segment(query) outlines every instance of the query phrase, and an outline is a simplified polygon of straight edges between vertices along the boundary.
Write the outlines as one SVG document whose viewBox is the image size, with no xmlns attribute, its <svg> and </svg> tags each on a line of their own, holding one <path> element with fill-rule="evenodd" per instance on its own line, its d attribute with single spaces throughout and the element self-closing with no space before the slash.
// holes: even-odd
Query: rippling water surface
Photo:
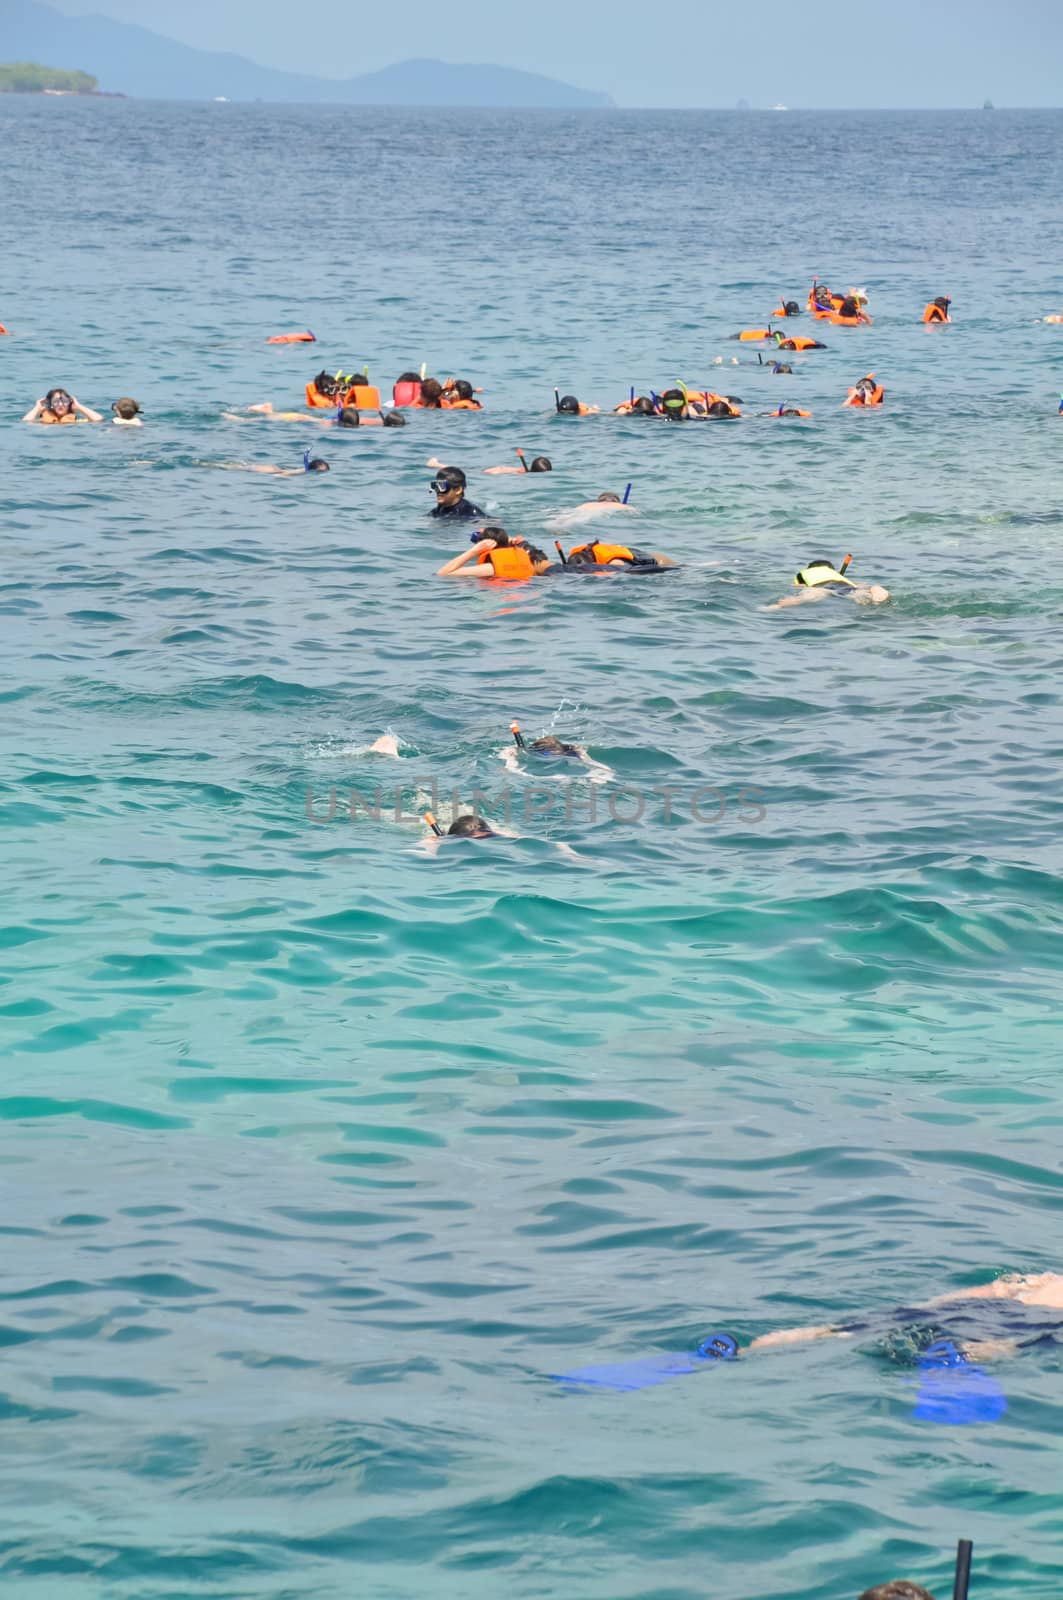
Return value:
<svg viewBox="0 0 1063 1600">
<path fill-rule="evenodd" d="M 877 1316 L 1008 1267 L 1060 1267 L 1060 669 L 1063 330 L 1037 320 L 1063 306 L 1061 115 L 460 115 L 5 99 L 0 501 L 5 892 L 0 927 L 3 1207 L 0 1571 L 11 1594 L 118 1600 L 187 1596 L 484 1600 L 838 1600 L 903 1571 L 944 1592 L 954 1539 L 973 1537 L 982 1593 L 1047 1597 L 1063 1582 L 1062 1357 L 1049 1343 L 997 1364 L 1010 1409 L 998 1424 L 952 1429 L 913 1419 L 910 1375 L 859 1345 L 800 1348 L 627 1394 L 563 1391 L 548 1374 L 839 1316 Z M 683 563 L 670 577 L 474 587 L 430 576 L 467 538 L 427 522 L 429 456 L 459 463 L 490 513 L 548 548 L 580 500 L 634 483 L 627 537 Z M 410 415 L 408 428 L 337 437 L 306 423 L 226 423 L 220 413 L 264 399 L 291 406 L 316 369 L 368 365 L 381 384 L 421 361 L 484 386 L 484 415 Z M 813 276 L 868 288 L 875 327 L 832 330 L 789 379 L 711 363 Z M 682 376 L 742 395 L 743 422 L 702 428 L 553 416 L 553 385 L 603 405 Z M 892 589 L 891 606 L 764 611 L 808 558 L 852 553 L 855 573 Z M 417 811 L 477 787 L 519 837 L 425 852 Z M 24 429 L 16 419 L 53 383 L 99 409 L 132 392 L 146 410 L 145 428 Z M 502 761 L 511 720 L 581 742 L 615 776 L 508 771 Z M 295 465 L 310 444 L 332 460 L 328 477 L 278 479 L 205 467 L 231 460 Z M 881 414 L 839 410 L 847 385 L 873 369 L 887 387 Z M 518 447 L 554 458 L 551 477 L 481 477 Z M 921 327 L 922 304 L 953 295 L 955 326 Z M 310 325 L 316 347 L 267 348 L 266 334 Z M 815 412 L 808 424 L 756 418 L 782 399 Z M 398 761 L 366 750 L 388 728 L 402 741 Z"/>
</svg>

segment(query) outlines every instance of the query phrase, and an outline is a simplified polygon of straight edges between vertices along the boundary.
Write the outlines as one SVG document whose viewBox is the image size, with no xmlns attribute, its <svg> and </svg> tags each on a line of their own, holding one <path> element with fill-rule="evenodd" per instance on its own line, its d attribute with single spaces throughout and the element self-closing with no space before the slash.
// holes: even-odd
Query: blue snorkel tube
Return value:
<svg viewBox="0 0 1063 1600">
<path fill-rule="evenodd" d="M 307 473 L 310 469 L 310 447 L 308 447 L 304 450 L 303 461 L 303 471 Z"/>
<path fill-rule="evenodd" d="M 626 487 L 621 504 L 625 505 L 628 504 L 633 483 L 629 482 Z"/>
</svg>

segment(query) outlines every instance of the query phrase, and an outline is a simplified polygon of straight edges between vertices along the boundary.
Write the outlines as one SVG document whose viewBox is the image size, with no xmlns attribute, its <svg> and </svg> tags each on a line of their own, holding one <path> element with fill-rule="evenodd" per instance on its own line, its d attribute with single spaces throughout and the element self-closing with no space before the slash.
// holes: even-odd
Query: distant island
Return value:
<svg viewBox="0 0 1063 1600">
<path fill-rule="evenodd" d="M 211 101 L 252 101 L 373 106 L 500 108 L 606 108 L 614 104 L 610 95 L 580 88 L 538 74 L 492 64 L 465 64 L 428 60 L 409 60 L 343 80 L 268 68 L 241 56 L 195 49 L 142 27 L 97 15 L 67 16 L 40 0 L 0 0 L 0 35 L 5 53 L 27 59 L 77 60 L 85 66 L 84 76 L 106 83 L 109 89 L 131 97 Z M 72 89 L 56 85 L 20 87 L 12 92 L 102 93 L 97 89 Z"/>
<path fill-rule="evenodd" d="M 19 62 L 10 64 L 0 64 L 0 93 L 30 94 L 35 93 L 55 93 L 85 95 L 98 94 L 98 79 L 85 71 L 50 68 L 33 62 Z"/>
</svg>

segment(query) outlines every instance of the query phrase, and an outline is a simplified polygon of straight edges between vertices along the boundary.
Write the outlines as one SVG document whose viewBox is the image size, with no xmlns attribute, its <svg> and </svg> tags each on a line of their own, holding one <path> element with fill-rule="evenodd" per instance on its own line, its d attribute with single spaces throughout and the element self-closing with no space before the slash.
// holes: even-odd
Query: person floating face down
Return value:
<svg viewBox="0 0 1063 1600">
<path fill-rule="evenodd" d="M 674 421 L 728 418 L 736 418 L 742 415 L 737 405 L 731 398 L 712 391 L 695 391 L 680 389 L 668 389 L 661 396 L 662 413 L 666 419 Z"/>
<path fill-rule="evenodd" d="M 598 540 L 594 540 L 585 544 L 573 547 L 564 558 L 564 567 L 567 572 L 582 573 L 597 571 L 606 568 L 641 574 L 678 569 L 676 564 L 668 555 L 646 552 L 634 547 Z M 619 497 L 602 495 L 600 499 L 617 501 Z"/>
<path fill-rule="evenodd" d="M 631 396 L 628 400 L 621 403 L 614 408 L 614 415 L 631 416 L 660 416 L 660 405 L 650 396 Z"/>
<path fill-rule="evenodd" d="M 566 395 L 557 400 L 556 407 L 558 415 L 573 416 L 585 416 L 597 413 L 600 408 L 596 406 L 590 406 L 580 402 L 576 396 Z"/>
<path fill-rule="evenodd" d="M 480 530 L 481 537 L 465 551 L 444 564 L 436 574 L 441 577 L 453 576 L 522 581 L 544 574 L 552 569 L 552 563 L 543 551 L 525 542 L 520 535 L 510 535 L 501 527 L 489 526 Z"/>
<path fill-rule="evenodd" d="M 833 595 L 854 600 L 860 604 L 882 604 L 890 599 L 889 591 L 879 585 L 860 585 L 845 575 L 852 558 L 847 556 L 838 570 L 830 560 L 819 559 L 809 562 L 795 577 L 794 584 L 798 592 L 782 598 L 768 608 L 779 609 L 825 599 Z"/>
<path fill-rule="evenodd" d="M 465 520 L 484 518 L 485 512 L 465 497 L 466 475 L 462 469 L 452 466 L 446 466 L 439 469 L 429 486 L 436 497 L 436 504 L 430 514 L 434 519 Z"/>
</svg>

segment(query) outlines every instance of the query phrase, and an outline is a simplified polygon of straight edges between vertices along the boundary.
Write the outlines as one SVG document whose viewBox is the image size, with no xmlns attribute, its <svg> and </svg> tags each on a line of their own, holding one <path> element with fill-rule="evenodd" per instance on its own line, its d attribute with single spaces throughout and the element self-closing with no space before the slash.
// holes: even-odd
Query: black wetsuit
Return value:
<svg viewBox="0 0 1063 1600">
<path fill-rule="evenodd" d="M 428 513 L 434 518 L 445 518 L 461 520 L 478 519 L 485 519 L 487 513 L 463 496 L 456 503 L 447 506 L 437 505 Z"/>
</svg>

